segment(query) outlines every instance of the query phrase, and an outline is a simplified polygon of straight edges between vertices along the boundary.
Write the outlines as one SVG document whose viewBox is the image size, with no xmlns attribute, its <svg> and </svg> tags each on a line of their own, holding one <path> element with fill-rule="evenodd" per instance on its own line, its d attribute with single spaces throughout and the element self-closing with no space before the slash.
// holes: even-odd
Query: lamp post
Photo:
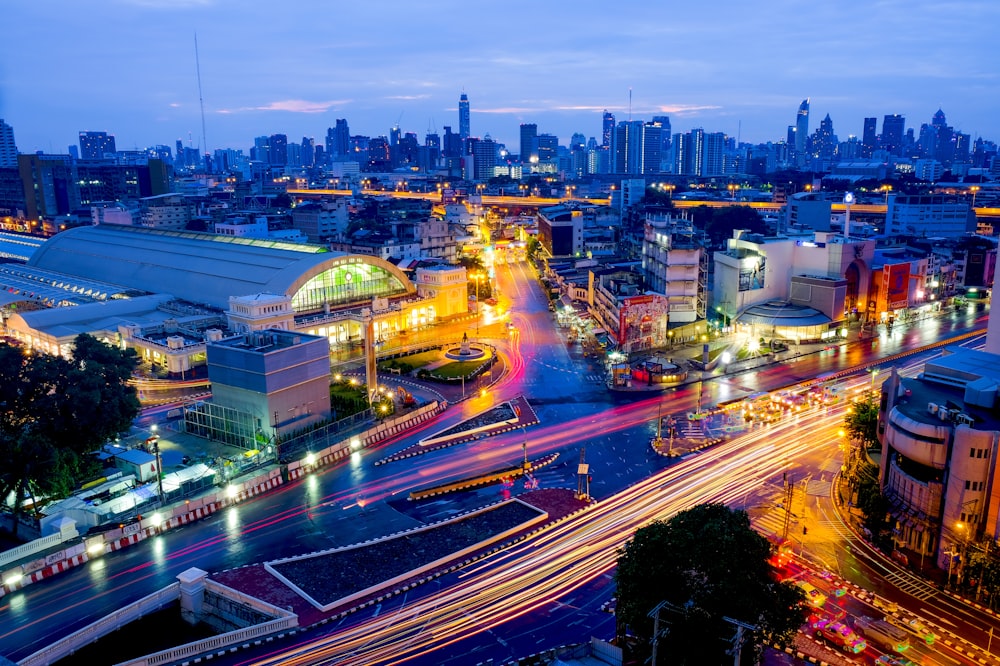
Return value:
<svg viewBox="0 0 1000 666">
<path fill-rule="evenodd" d="M 729 190 L 732 200 L 735 201 L 735 194 L 739 187 L 737 184 L 731 183 L 727 185 L 727 189 Z"/>
<path fill-rule="evenodd" d="M 971 206 L 974 210 L 975 206 L 975 201 L 977 193 L 981 189 L 980 186 L 975 186 L 975 185 L 970 187 L 970 191 L 972 194 L 972 201 Z"/>
<path fill-rule="evenodd" d="M 476 335 L 479 336 L 479 327 L 481 315 L 480 289 L 479 288 L 481 280 L 485 277 L 482 273 L 473 273 L 468 276 L 475 281 L 476 287 Z"/>
<path fill-rule="evenodd" d="M 874 393 L 875 380 L 880 372 L 879 368 L 874 368 L 869 370 L 871 377 L 871 392 Z"/>
<path fill-rule="evenodd" d="M 885 193 L 885 204 L 887 207 L 889 193 L 893 190 L 892 185 L 887 184 L 880 187 L 881 190 Z"/>
<path fill-rule="evenodd" d="M 165 504 L 162 481 L 163 474 L 162 471 L 162 464 L 159 445 L 159 437 L 156 433 L 158 428 L 157 424 L 152 424 L 150 429 L 154 440 L 153 444 L 156 462 L 158 491 L 161 507 Z"/>
</svg>

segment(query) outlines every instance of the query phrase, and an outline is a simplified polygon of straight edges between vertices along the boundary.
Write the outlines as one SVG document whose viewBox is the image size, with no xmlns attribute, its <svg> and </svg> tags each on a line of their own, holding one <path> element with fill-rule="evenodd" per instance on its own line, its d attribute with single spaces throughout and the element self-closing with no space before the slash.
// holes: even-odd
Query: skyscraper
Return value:
<svg viewBox="0 0 1000 666">
<path fill-rule="evenodd" d="M 795 147 L 796 161 L 801 167 L 805 163 L 809 121 L 809 98 L 805 98 L 800 105 L 796 117 Z"/>
<path fill-rule="evenodd" d="M 283 166 L 288 164 L 288 146 L 287 135 L 283 134 L 275 134 L 268 137 L 268 153 L 267 160 L 270 165 L 279 166 Z"/>
<path fill-rule="evenodd" d="M 865 117 L 864 121 L 862 139 L 862 157 L 871 157 L 877 145 L 877 118 L 873 117 Z"/>
<path fill-rule="evenodd" d="M 615 129 L 615 116 L 611 113 L 605 110 L 603 114 L 602 127 L 602 146 L 607 147 L 611 146 L 613 134 Z"/>
<path fill-rule="evenodd" d="M 636 120 L 620 123 L 615 127 L 613 152 L 614 156 L 614 172 L 626 174 L 651 174 L 660 172 L 662 136 L 662 127 L 657 123 Z"/>
<path fill-rule="evenodd" d="M 536 140 L 537 144 L 537 154 L 539 163 L 552 163 L 556 160 L 558 151 L 558 139 L 555 135 L 547 134 L 542 134 L 537 136 Z"/>
<path fill-rule="evenodd" d="M 81 159 L 88 160 L 104 159 L 105 154 L 112 154 L 116 153 L 115 139 L 114 135 L 109 135 L 105 132 L 83 131 L 79 133 L 79 140 L 81 151 Z"/>
<path fill-rule="evenodd" d="M 902 147 L 904 136 L 905 119 L 902 115 L 896 114 L 884 115 L 880 144 L 881 148 L 885 150 L 891 155 L 899 155 Z"/>
<path fill-rule="evenodd" d="M 463 92 L 460 97 L 459 106 L 459 136 L 464 141 L 469 138 L 471 134 L 470 125 L 470 107 L 467 94 Z"/>
<path fill-rule="evenodd" d="M 538 154 L 537 131 L 537 125 L 533 123 L 525 123 L 520 125 L 520 158 L 522 164 L 529 164 L 534 157 L 537 162 Z"/>
<path fill-rule="evenodd" d="M 0 119 L 0 167 L 17 167 L 17 150 L 14 138 L 13 128 Z"/>
<path fill-rule="evenodd" d="M 337 119 L 334 128 L 329 128 L 327 133 L 326 142 L 326 151 L 329 158 L 333 159 L 346 157 L 350 152 L 350 133 L 348 123 L 346 119 Z"/>
</svg>

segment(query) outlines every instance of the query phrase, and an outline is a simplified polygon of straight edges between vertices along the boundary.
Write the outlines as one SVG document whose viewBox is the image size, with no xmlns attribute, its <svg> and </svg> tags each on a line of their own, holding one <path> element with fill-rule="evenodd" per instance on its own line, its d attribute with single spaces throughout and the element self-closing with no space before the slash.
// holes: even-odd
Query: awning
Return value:
<svg viewBox="0 0 1000 666">
<path fill-rule="evenodd" d="M 593 328 L 592 332 L 595 336 L 599 336 L 608 333 L 605 329 L 597 327 L 599 328 Z"/>
</svg>

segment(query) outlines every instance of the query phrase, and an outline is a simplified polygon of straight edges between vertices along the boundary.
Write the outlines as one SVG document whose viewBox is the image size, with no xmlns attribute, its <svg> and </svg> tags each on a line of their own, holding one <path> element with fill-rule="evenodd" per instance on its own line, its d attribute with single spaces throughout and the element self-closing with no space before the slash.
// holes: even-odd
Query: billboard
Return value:
<svg viewBox="0 0 1000 666">
<path fill-rule="evenodd" d="M 624 298 L 619 313 L 618 347 L 623 351 L 627 352 L 663 346 L 667 341 L 666 334 L 669 312 L 669 305 L 666 297 L 659 295 L 645 295 Z"/>
<path fill-rule="evenodd" d="M 883 267 L 883 279 L 885 287 L 884 291 L 886 295 L 887 309 L 891 311 L 908 307 L 908 295 L 910 264 L 906 263 L 887 265 Z"/>
</svg>

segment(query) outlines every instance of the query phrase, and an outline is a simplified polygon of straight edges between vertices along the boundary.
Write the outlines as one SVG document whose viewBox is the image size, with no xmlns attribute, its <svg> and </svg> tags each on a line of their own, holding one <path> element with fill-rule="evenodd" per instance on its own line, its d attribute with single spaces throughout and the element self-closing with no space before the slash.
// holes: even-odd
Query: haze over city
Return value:
<svg viewBox="0 0 1000 666">
<path fill-rule="evenodd" d="M 486 9 L 456 1 L 327 4 L 308 0 L 291 6 L 224 0 L 115 0 L 103 3 L 13 1 L 4 5 L 7 55 L 0 67 L 0 117 L 15 128 L 19 151 L 64 153 L 83 129 L 114 133 L 122 150 L 183 141 L 187 146 L 247 148 L 257 135 L 277 133 L 321 138 L 337 118 L 348 118 L 353 132 L 377 137 L 394 125 L 419 135 L 456 123 L 459 93 L 470 96 L 472 135 L 491 137 L 516 151 L 519 123 L 530 122 L 566 143 L 574 132 L 600 137 L 602 111 L 608 109 L 620 120 L 668 115 L 675 132 L 700 127 L 751 142 L 782 141 L 800 100 L 809 97 L 816 122 L 829 112 L 839 137 L 861 134 L 863 117 L 897 113 L 917 127 L 942 107 L 951 125 L 973 137 L 996 137 L 998 96 L 994 31 L 1000 17 L 1000 5 L 988 2 L 845 2 L 832 5 L 773 0 L 764 4 L 725 2 L 656 7 L 645 3 L 576 2 L 572 5 L 511 2 Z M 206 121 L 203 140 L 195 50 L 196 32 Z"/>
</svg>

